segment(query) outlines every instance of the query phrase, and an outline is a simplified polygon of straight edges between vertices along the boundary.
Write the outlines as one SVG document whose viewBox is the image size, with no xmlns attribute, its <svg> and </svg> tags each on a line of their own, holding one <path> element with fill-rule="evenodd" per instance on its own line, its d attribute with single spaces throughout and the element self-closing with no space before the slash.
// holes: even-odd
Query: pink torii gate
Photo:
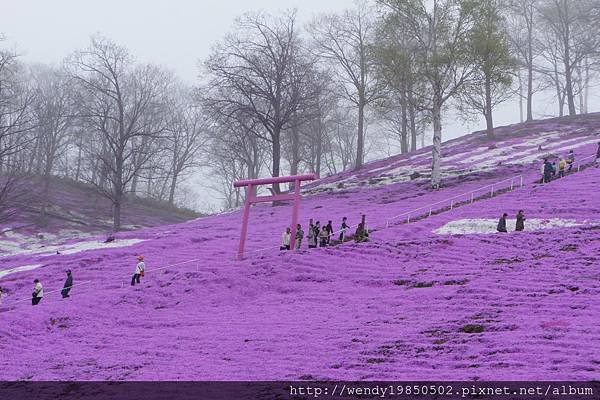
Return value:
<svg viewBox="0 0 600 400">
<path fill-rule="evenodd" d="M 290 249 L 294 249 L 294 245 L 297 225 L 298 221 L 298 215 L 300 200 L 300 183 L 303 181 L 318 179 L 317 174 L 311 174 L 277 177 L 236 181 L 233 185 L 236 188 L 243 187 L 247 187 L 247 193 L 244 205 L 244 209 L 242 227 L 238 252 L 238 259 L 241 260 L 243 256 L 246 238 L 250 208 L 252 204 L 263 202 L 294 200 L 292 215 L 291 236 Z M 268 196 L 254 196 L 254 187 L 267 184 L 280 183 L 288 183 L 294 181 L 294 191 L 290 193 L 275 194 Z"/>
</svg>

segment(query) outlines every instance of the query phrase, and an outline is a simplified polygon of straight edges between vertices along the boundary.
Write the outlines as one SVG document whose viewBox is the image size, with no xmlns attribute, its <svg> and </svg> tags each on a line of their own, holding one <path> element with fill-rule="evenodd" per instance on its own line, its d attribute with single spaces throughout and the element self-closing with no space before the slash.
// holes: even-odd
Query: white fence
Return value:
<svg viewBox="0 0 600 400">
<path fill-rule="evenodd" d="M 523 187 L 523 175 L 518 176 L 510 178 L 497 182 L 451 197 L 396 215 L 386 220 L 386 228 L 389 228 L 393 221 L 406 218 L 406 223 L 410 223 L 412 217 L 416 217 L 431 216 L 434 211 L 442 210 L 448 207 L 451 211 L 457 203 L 464 202 L 474 203 L 475 199 L 484 196 L 489 192 L 491 198 L 496 192 L 503 190 L 512 190 L 516 187 Z M 480 192 L 481 196 L 474 196 Z"/>
</svg>

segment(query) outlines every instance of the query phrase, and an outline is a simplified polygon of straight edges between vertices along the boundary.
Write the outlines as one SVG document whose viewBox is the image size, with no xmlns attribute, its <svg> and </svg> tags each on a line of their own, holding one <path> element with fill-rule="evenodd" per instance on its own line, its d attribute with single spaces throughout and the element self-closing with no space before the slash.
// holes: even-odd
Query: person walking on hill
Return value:
<svg viewBox="0 0 600 400">
<path fill-rule="evenodd" d="M 549 159 L 545 159 L 544 162 L 543 174 L 544 176 L 544 183 L 547 183 L 551 181 L 552 175 L 552 169 L 553 171 L 552 164 L 547 160 Z"/>
<path fill-rule="evenodd" d="M 282 236 L 282 243 L 280 249 L 281 250 L 290 250 L 291 234 L 291 230 L 288 226 Z"/>
<path fill-rule="evenodd" d="M 596 154 L 595 160 L 595 164 L 598 164 L 598 162 L 600 159 L 600 142 L 598 142 L 598 148 Z"/>
<path fill-rule="evenodd" d="M 295 247 L 296 249 L 300 249 L 301 248 L 301 244 L 304 236 L 304 232 L 302 229 L 300 224 L 297 224 L 297 228 L 295 240 Z"/>
<path fill-rule="evenodd" d="M 506 219 L 508 216 L 507 212 L 506 214 L 505 212 L 500 219 L 497 226 L 497 231 L 500 232 L 507 232 Z"/>
<path fill-rule="evenodd" d="M 42 300 L 43 296 L 43 287 L 39 279 L 35 279 L 34 282 L 34 289 L 32 293 L 32 305 L 37 305 Z"/>
<path fill-rule="evenodd" d="M 144 256 L 141 255 L 137 257 L 138 262 L 136 265 L 135 271 L 133 277 L 132 276 L 131 286 L 135 286 L 136 283 L 140 285 L 140 277 L 144 275 L 145 269 Z"/>
<path fill-rule="evenodd" d="M 327 225 L 323 228 L 327 231 L 328 234 L 327 239 L 327 245 L 331 244 L 330 243 L 331 237 L 333 233 L 333 229 L 332 222 L 333 221 L 329 220 Z"/>
<path fill-rule="evenodd" d="M 347 223 L 347 217 L 343 217 L 341 226 L 340 231 L 339 241 L 342 242 L 344 241 L 345 235 L 349 227 Z"/>
<path fill-rule="evenodd" d="M 366 215 L 362 214 L 361 221 L 358 225 L 354 236 L 355 242 L 359 243 L 367 241 L 369 236 L 368 230 L 366 226 Z"/>
<path fill-rule="evenodd" d="M 61 291 L 62 298 L 68 298 L 70 297 L 69 293 L 73 285 L 73 279 L 71 270 L 67 270 L 66 272 L 67 276 L 62 290 Z"/>
<path fill-rule="evenodd" d="M 515 230 L 518 231 L 523 231 L 525 228 L 524 223 L 526 219 L 523 210 L 519 210 L 516 216 L 516 226 Z"/>
<path fill-rule="evenodd" d="M 560 178 L 564 177 L 567 164 L 565 158 L 561 158 L 559 162 L 559 178 Z"/>
<path fill-rule="evenodd" d="M 551 164 L 551 169 L 552 167 L 551 173 L 551 177 L 554 178 L 557 172 L 557 168 L 556 161 L 553 161 Z"/>
<path fill-rule="evenodd" d="M 568 169 L 567 172 L 570 173 L 572 169 L 573 165 L 575 161 L 575 157 L 574 152 L 573 150 L 570 150 L 566 161 L 568 165 Z"/>
<path fill-rule="evenodd" d="M 311 225 L 308 232 L 307 236 L 308 242 L 308 248 L 316 248 L 317 246 L 317 234 L 315 233 L 315 229 L 316 225 Z"/>
<path fill-rule="evenodd" d="M 325 225 L 319 234 L 320 243 L 320 247 L 326 247 L 328 244 L 329 233 L 326 226 Z"/>
</svg>

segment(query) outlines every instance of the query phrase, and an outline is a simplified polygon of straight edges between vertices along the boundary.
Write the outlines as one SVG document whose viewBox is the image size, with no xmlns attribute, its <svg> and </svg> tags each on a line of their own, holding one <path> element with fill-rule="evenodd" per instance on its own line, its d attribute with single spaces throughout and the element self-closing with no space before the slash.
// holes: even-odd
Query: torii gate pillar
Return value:
<svg viewBox="0 0 600 400">
<path fill-rule="evenodd" d="M 302 181 L 318 179 L 317 174 L 307 174 L 303 175 L 299 175 L 258 179 L 236 181 L 233 186 L 236 188 L 243 187 L 247 187 L 247 192 L 244 207 L 242 226 L 238 252 L 238 258 L 240 261 L 243 257 L 250 210 L 251 205 L 256 203 L 277 201 L 294 200 L 292 215 L 291 236 L 290 249 L 295 249 L 295 239 L 298 220 L 299 205 L 301 200 L 300 191 L 300 185 Z M 254 188 L 261 185 L 277 183 L 288 183 L 294 181 L 294 189 L 293 193 L 276 194 L 269 196 L 254 196 Z"/>
</svg>

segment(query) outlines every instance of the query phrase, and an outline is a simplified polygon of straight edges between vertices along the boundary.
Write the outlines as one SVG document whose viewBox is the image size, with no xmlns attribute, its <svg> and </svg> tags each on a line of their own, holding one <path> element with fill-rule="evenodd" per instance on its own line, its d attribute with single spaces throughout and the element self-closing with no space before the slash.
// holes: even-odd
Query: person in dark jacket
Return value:
<svg viewBox="0 0 600 400">
<path fill-rule="evenodd" d="M 297 228 L 295 240 L 295 247 L 296 249 L 300 249 L 301 247 L 302 241 L 304 237 L 304 232 L 302 229 L 300 224 L 297 224 Z"/>
<path fill-rule="evenodd" d="M 598 144 L 598 148 L 596 154 L 595 160 L 595 164 L 599 164 L 598 163 L 600 159 L 600 141 Z"/>
<path fill-rule="evenodd" d="M 34 282 L 34 289 L 32 293 L 32 305 L 36 305 L 42 300 L 44 292 L 43 291 L 43 287 L 39 279 L 35 279 Z"/>
<path fill-rule="evenodd" d="M 573 150 L 570 150 L 568 154 L 567 159 L 566 161 L 568 165 L 568 169 L 567 172 L 571 172 L 573 165 L 575 161 L 575 157 L 574 152 Z"/>
<path fill-rule="evenodd" d="M 507 216 L 508 218 L 508 214 L 506 213 L 504 213 L 500 219 L 498 223 L 497 230 L 499 232 L 507 232 L 506 221 Z"/>
<path fill-rule="evenodd" d="M 547 160 L 549 159 L 545 159 L 544 162 L 544 182 L 546 183 L 551 181 L 553 173 L 553 169 L 552 164 Z"/>
<path fill-rule="evenodd" d="M 557 166 L 556 161 L 553 161 L 551 164 L 551 176 L 553 179 L 557 173 Z"/>
<path fill-rule="evenodd" d="M 328 233 L 327 240 L 327 245 L 331 244 L 330 243 L 331 237 L 333 233 L 333 229 L 332 222 L 333 221 L 329 220 L 327 225 L 326 225 L 324 229 L 326 229 Z"/>
<path fill-rule="evenodd" d="M 319 234 L 319 247 L 326 247 L 328 244 L 329 233 L 325 225 L 325 228 L 324 226 Z"/>
<path fill-rule="evenodd" d="M 519 210 L 516 217 L 516 226 L 515 230 L 518 231 L 523 231 L 524 229 L 524 222 L 526 219 L 523 210 Z"/>
<path fill-rule="evenodd" d="M 339 241 L 342 242 L 344 241 L 345 235 L 348 229 L 349 229 L 349 225 L 347 223 L 347 217 L 343 217 L 341 226 L 340 230 Z"/>
<path fill-rule="evenodd" d="M 62 290 L 61 291 L 62 298 L 68 298 L 70 297 L 69 293 L 72 287 L 73 283 L 73 279 L 71 270 L 67 270 L 66 272 L 67 276 Z"/>
</svg>

